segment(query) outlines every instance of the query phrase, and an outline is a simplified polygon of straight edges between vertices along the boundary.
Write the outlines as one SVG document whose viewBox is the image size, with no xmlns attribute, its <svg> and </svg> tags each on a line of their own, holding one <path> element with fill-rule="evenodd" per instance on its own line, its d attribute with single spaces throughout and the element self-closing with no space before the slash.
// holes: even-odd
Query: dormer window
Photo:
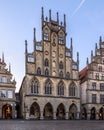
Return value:
<svg viewBox="0 0 104 130">
<path fill-rule="evenodd" d="M 44 40 L 49 40 L 48 29 L 45 29 L 44 32 Z"/>
</svg>

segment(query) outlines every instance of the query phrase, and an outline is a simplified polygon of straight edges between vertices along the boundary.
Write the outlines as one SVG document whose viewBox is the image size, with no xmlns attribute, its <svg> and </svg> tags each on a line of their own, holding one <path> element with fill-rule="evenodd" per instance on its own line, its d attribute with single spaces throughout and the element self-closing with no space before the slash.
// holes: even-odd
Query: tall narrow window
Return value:
<svg viewBox="0 0 104 130">
<path fill-rule="evenodd" d="M 100 90 L 103 90 L 104 92 L 104 83 L 100 83 Z"/>
<path fill-rule="evenodd" d="M 38 76 L 39 75 L 41 74 L 41 70 L 40 67 L 38 67 L 37 72 Z"/>
<path fill-rule="evenodd" d="M 49 60 L 47 59 L 45 59 L 45 66 L 47 66 L 48 68 L 49 64 Z"/>
<path fill-rule="evenodd" d="M 92 103 L 96 103 L 96 94 L 92 94 Z"/>
<path fill-rule="evenodd" d="M 4 98 L 6 97 L 6 90 L 0 90 L 1 94 L 1 97 Z"/>
<path fill-rule="evenodd" d="M 64 86 L 63 82 L 60 82 L 58 85 L 58 95 L 64 95 Z"/>
<path fill-rule="evenodd" d="M 49 39 L 48 30 L 49 29 L 45 29 L 44 32 L 44 40 L 48 40 Z"/>
<path fill-rule="evenodd" d="M 70 73 L 68 71 L 66 74 L 66 78 L 69 79 L 70 79 Z"/>
<path fill-rule="evenodd" d="M 64 72 L 60 71 L 59 76 L 61 78 L 63 78 L 63 73 Z"/>
<path fill-rule="evenodd" d="M 52 85 L 51 81 L 47 81 L 45 85 L 45 94 L 52 94 Z"/>
<path fill-rule="evenodd" d="M 38 93 L 39 89 L 38 91 L 39 87 L 39 83 L 37 79 L 36 79 L 32 81 L 31 86 L 31 93 L 38 94 Z"/>
<path fill-rule="evenodd" d="M 59 33 L 59 39 L 58 37 L 59 43 L 60 44 L 64 44 L 63 36 L 62 32 L 60 35 Z"/>
<path fill-rule="evenodd" d="M 46 67 L 45 74 L 47 77 L 49 75 L 49 71 Z"/>
<path fill-rule="evenodd" d="M 75 85 L 73 83 L 70 87 L 69 85 L 69 96 L 75 96 Z"/>
<path fill-rule="evenodd" d="M 63 62 L 61 60 L 59 64 L 59 69 L 63 69 Z"/>
<path fill-rule="evenodd" d="M 95 90 L 96 90 L 96 83 L 93 82 L 92 85 L 92 89 Z"/>
<path fill-rule="evenodd" d="M 100 103 L 103 103 L 104 105 L 104 95 L 102 94 L 100 94 Z"/>
</svg>

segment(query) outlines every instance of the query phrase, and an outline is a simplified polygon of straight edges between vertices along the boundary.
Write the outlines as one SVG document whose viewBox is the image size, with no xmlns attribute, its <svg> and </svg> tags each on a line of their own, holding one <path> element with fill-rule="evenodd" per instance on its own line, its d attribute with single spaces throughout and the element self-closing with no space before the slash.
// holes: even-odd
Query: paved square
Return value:
<svg viewBox="0 0 104 130">
<path fill-rule="evenodd" d="M 31 121 L 27 120 L 1 120 L 0 123 L 0 130 L 104 130 L 104 121 L 102 120 L 103 121 L 97 120 L 96 121 L 90 120 L 77 120 L 73 121 L 67 120 L 52 120 L 46 121 L 42 120 L 44 121 L 39 120 L 41 121 L 29 120 Z"/>
</svg>

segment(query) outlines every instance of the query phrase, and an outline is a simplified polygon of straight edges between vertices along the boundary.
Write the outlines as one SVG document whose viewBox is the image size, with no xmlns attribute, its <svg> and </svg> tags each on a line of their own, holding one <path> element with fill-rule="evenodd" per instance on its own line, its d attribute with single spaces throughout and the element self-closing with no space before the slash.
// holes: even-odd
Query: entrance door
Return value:
<svg viewBox="0 0 104 130">
<path fill-rule="evenodd" d="M 11 119 L 12 117 L 12 106 L 8 104 L 7 104 L 3 106 L 2 111 L 3 119 Z"/>
</svg>

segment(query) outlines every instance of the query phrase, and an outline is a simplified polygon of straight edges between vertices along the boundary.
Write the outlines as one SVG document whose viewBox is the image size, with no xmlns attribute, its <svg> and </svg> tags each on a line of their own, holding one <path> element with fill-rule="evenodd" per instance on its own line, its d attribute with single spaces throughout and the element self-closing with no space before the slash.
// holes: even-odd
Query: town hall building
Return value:
<svg viewBox="0 0 104 130">
<path fill-rule="evenodd" d="M 42 7 L 41 24 L 41 32 L 42 36 L 41 41 L 37 41 L 36 38 L 36 30 L 34 27 L 34 39 L 33 43 L 34 49 L 33 47 L 33 52 L 29 53 L 28 50 L 27 44 L 28 44 L 27 40 L 25 40 L 25 75 L 22 82 L 19 93 L 20 93 L 20 97 L 21 115 L 24 119 L 79 119 L 80 113 L 80 91 L 79 70 L 79 53 L 76 54 L 76 61 L 74 61 L 73 56 L 73 46 L 72 39 L 71 37 L 70 43 L 67 43 L 67 45 L 69 44 L 69 48 L 66 46 L 66 17 L 64 14 L 64 21 L 60 23 L 59 20 L 59 15 L 57 12 L 57 17 L 55 21 L 51 17 L 51 9 L 49 12 L 49 19 L 48 17 L 44 18 L 44 11 Z"/>
</svg>

